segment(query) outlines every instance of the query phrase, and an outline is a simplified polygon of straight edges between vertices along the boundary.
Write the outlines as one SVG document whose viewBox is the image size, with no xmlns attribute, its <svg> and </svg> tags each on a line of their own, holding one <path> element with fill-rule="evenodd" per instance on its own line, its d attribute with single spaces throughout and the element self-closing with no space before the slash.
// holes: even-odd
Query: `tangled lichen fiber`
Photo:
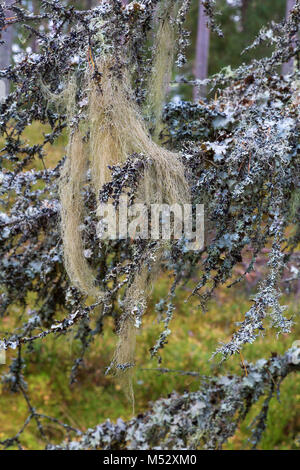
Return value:
<svg viewBox="0 0 300 470">
<path fill-rule="evenodd" d="M 151 293 L 155 279 L 159 273 L 159 268 L 164 244 L 162 243 L 157 245 L 155 254 L 148 252 L 149 258 L 152 254 L 152 263 L 142 263 L 135 275 L 132 283 L 127 289 L 123 302 L 123 314 L 120 320 L 118 331 L 118 343 L 110 367 L 120 378 L 121 382 L 129 400 L 131 401 L 134 414 L 134 404 L 133 373 L 133 368 L 135 364 L 135 359 L 136 339 L 143 316 L 147 307 L 147 299 Z"/>
<path fill-rule="evenodd" d="M 59 191 L 61 206 L 61 229 L 63 245 L 64 261 L 65 267 L 72 283 L 80 290 L 86 294 L 98 298 L 101 294 L 100 290 L 95 287 L 95 274 L 84 255 L 84 246 L 81 231 L 84 213 L 83 191 L 83 187 L 86 181 L 86 175 L 88 167 L 87 151 L 80 126 L 74 129 L 71 128 L 71 124 L 75 111 L 76 99 L 76 81 L 71 77 L 64 93 L 64 99 L 66 103 L 68 119 L 70 127 L 69 134 L 69 141 L 67 149 L 67 153 L 68 157 L 63 167 L 59 183 Z"/>
<path fill-rule="evenodd" d="M 141 316 L 146 307 L 146 299 L 148 295 L 149 277 L 146 266 L 142 266 L 141 271 L 136 274 L 132 284 L 128 288 L 123 303 L 124 312 L 120 320 L 120 324 L 118 330 L 118 343 L 111 363 L 111 367 L 114 371 L 121 379 L 125 391 L 132 404 L 134 414 L 134 402 L 133 377 L 133 369 L 135 362 L 136 339 L 138 330 L 137 325 L 138 318 L 133 314 L 137 310 Z"/>
<path fill-rule="evenodd" d="M 89 144 L 83 143 L 83 137 L 79 129 L 71 133 L 68 148 L 68 157 L 61 177 L 60 194 L 62 209 L 62 215 L 61 219 L 64 255 L 66 269 L 73 284 L 86 294 L 99 297 L 100 293 L 94 286 L 95 276 L 83 254 L 84 249 L 79 228 L 82 221 L 83 212 L 82 189 L 90 154 L 90 161 L 92 182 L 97 199 L 100 189 L 110 178 L 110 172 L 108 166 L 124 162 L 131 153 L 136 152 L 144 154 L 152 161 L 152 165 L 145 169 L 144 177 L 141 181 L 137 195 L 138 199 L 149 205 L 153 203 L 183 204 L 189 202 L 189 190 L 180 156 L 160 146 L 152 140 L 141 115 L 133 100 L 128 75 L 125 71 L 122 78 L 116 77 L 112 67 L 113 61 L 107 58 L 98 60 L 97 65 L 101 75 L 101 84 L 95 81 L 90 72 L 87 78 L 89 97 L 88 123 L 90 131 Z"/>
<path fill-rule="evenodd" d="M 130 365 L 134 363 L 135 341 L 136 333 L 142 320 L 143 315 L 147 306 L 146 301 L 152 290 L 154 282 L 159 272 L 159 266 L 162 256 L 162 249 L 163 245 L 158 245 L 155 254 L 152 253 L 152 262 L 148 264 L 142 263 L 135 275 L 133 281 L 126 291 L 123 301 L 123 307 L 124 313 L 121 319 L 118 332 L 119 336 L 119 340 L 112 363 L 116 366 L 124 364 Z M 148 254 L 150 258 L 150 252 Z"/>
</svg>

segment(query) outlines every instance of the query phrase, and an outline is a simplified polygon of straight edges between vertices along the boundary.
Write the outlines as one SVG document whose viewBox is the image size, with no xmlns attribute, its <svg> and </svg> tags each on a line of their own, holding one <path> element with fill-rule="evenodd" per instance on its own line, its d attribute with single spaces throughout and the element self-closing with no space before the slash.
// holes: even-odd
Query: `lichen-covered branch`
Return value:
<svg viewBox="0 0 300 470">
<path fill-rule="evenodd" d="M 182 395 L 173 392 L 168 398 L 162 398 L 153 403 L 150 410 L 127 422 L 120 419 L 115 423 L 108 421 L 89 430 L 77 439 L 66 442 L 60 445 L 48 446 L 48 449 L 66 449 L 70 450 L 89 449 L 112 449 L 116 450 L 135 449 L 143 450 L 152 449 L 220 449 L 236 432 L 240 423 L 244 420 L 251 408 L 262 396 L 267 396 L 261 411 L 252 425 L 252 434 L 248 447 L 256 447 L 259 443 L 266 425 L 269 403 L 274 394 L 278 396 L 280 386 L 283 380 L 291 373 L 300 371 L 299 349 L 293 348 L 281 356 L 273 357 L 268 360 L 262 359 L 253 364 L 247 364 L 247 376 L 225 376 L 209 380 L 201 386 L 199 391 L 191 393 L 187 392 Z"/>
</svg>

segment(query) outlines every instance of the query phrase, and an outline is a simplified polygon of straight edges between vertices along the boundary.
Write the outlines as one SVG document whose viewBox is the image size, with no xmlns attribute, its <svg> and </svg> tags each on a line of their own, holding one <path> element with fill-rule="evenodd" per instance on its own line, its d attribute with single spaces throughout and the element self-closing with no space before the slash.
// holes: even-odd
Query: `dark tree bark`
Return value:
<svg viewBox="0 0 300 470">
<path fill-rule="evenodd" d="M 11 62 L 12 51 L 13 35 L 13 26 L 10 25 L 3 29 L 1 33 L 1 38 L 4 42 L 4 44 L 0 45 L 0 69 L 4 69 L 8 67 Z M 9 92 L 10 85 L 8 80 L 2 79 L 0 81 L 0 99 L 6 96 Z M 9 9 L 5 9 L 5 14 L 6 18 L 13 16 L 13 13 Z M 6 5 L 9 7 L 13 2 L 13 0 L 6 0 Z"/>
<path fill-rule="evenodd" d="M 207 17 L 201 0 L 199 0 L 198 25 L 196 49 L 195 72 L 195 78 L 201 80 L 207 78 L 208 72 L 209 44 L 210 36 L 210 32 L 207 26 L 208 17 Z M 194 87 L 194 100 L 197 101 L 202 97 L 205 97 L 206 93 L 206 86 L 199 87 Z"/>
<path fill-rule="evenodd" d="M 287 63 L 283 64 L 282 69 L 282 74 L 285 75 L 289 74 L 293 72 L 294 64 L 294 60 L 293 58 Z M 287 0 L 286 3 L 286 19 L 288 19 L 291 10 L 292 10 L 296 3 L 296 0 Z"/>
</svg>

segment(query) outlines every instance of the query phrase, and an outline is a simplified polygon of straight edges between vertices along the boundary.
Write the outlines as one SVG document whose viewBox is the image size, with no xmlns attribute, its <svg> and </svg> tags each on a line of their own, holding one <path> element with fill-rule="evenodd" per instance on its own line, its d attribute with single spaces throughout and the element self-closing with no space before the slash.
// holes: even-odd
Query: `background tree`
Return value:
<svg viewBox="0 0 300 470">
<path fill-rule="evenodd" d="M 299 53 L 299 1 L 285 24 L 274 24 L 262 31 L 245 53 L 252 54 L 255 46 L 263 44 L 269 54 L 233 69 L 228 67 L 208 79 L 208 91 L 214 98 L 199 104 L 179 100 L 167 102 L 160 84 L 168 85 L 173 55 L 177 65 L 183 66 L 187 36 L 184 26 L 190 2 L 182 0 L 170 23 L 170 3 L 146 0 L 135 3 L 135 8 L 125 10 L 119 1 L 102 3 L 90 11 L 79 10 L 53 0 L 42 2 L 40 14 L 34 17 L 19 1 L 12 5 L 15 25 L 39 36 L 40 54 L 25 53 L 13 67 L 0 72 L 0 78 L 12 80 L 13 90 L 0 105 L 2 141 L 1 161 L 0 266 L 1 304 L 1 350 L 5 350 L 10 360 L 2 376 L 2 387 L 23 397 L 29 412 L 23 425 L 11 436 L 1 436 L 1 446 L 22 448 L 24 433 L 35 423 L 42 445 L 75 448 L 133 447 L 142 448 L 161 445 L 165 448 L 221 448 L 261 397 L 265 398 L 253 427 L 252 444 L 258 445 L 265 427 L 270 404 L 284 378 L 299 370 L 299 343 L 284 353 L 285 336 L 276 342 L 276 353 L 267 359 L 256 357 L 252 364 L 243 359 L 242 351 L 248 344 L 265 342 L 271 328 L 286 335 L 292 330 L 294 320 L 281 301 L 282 290 L 292 293 L 299 276 L 299 210 L 298 71 L 287 77 L 280 76 L 281 65 Z M 43 347 L 51 341 L 57 344 L 76 343 L 72 365 L 68 371 L 73 385 L 86 373 L 84 358 L 102 341 L 109 350 L 122 323 L 130 317 L 135 332 L 141 332 L 156 316 L 160 330 L 150 337 L 150 356 L 161 364 L 162 350 L 168 343 L 176 317 L 175 296 L 188 290 L 187 315 L 189 321 L 209 304 L 218 288 L 237 288 L 256 269 L 258 256 L 264 259 L 260 280 L 251 299 L 237 310 L 239 317 L 228 315 L 214 340 L 224 339 L 215 352 L 223 362 L 238 355 L 242 367 L 221 377 L 204 378 L 199 371 L 180 371 L 181 376 L 200 377 L 206 383 L 189 392 L 175 393 L 168 399 L 162 399 L 147 412 L 132 421 L 88 425 L 92 430 L 84 433 L 69 416 L 47 416 L 32 405 L 36 388 L 30 386 L 32 368 Z M 180 160 L 184 166 L 193 205 L 204 202 L 206 210 L 206 240 L 203 249 L 190 253 L 185 239 L 173 240 L 162 248 L 159 241 L 121 239 L 99 242 L 97 235 L 97 205 L 112 199 L 117 210 L 122 192 L 134 201 L 141 183 L 151 174 L 150 187 L 163 191 L 168 179 L 178 188 L 172 165 L 164 166 L 164 181 L 158 171 L 156 152 Z M 87 150 L 82 156 L 85 167 L 74 181 L 67 173 L 66 184 L 75 183 L 74 201 L 80 196 L 83 205 L 80 223 L 75 224 L 74 232 L 79 233 L 82 245 L 81 255 L 95 274 L 95 287 L 105 293 L 101 298 L 87 295 L 70 281 L 65 269 L 60 223 L 61 201 L 58 190 L 62 170 L 73 155 L 72 136 L 77 135 L 79 148 L 86 148 L 95 136 L 95 123 L 103 124 L 101 111 L 92 120 L 90 111 L 104 99 L 110 126 L 103 126 L 111 143 L 124 159 L 112 163 L 105 184 L 96 191 L 91 170 L 94 155 Z M 152 283 L 157 273 L 168 278 L 167 290 L 153 303 L 134 282 L 141 273 Z M 106 356 L 107 372 L 134 372 L 140 348 L 135 355 L 130 362 L 119 356 Z M 64 431 L 75 433 L 74 441 L 60 444 L 65 434 L 52 435 L 46 423 L 54 423 Z M 2 8 L 0 17 L 2 29 L 10 22 Z M 41 21 L 52 26 L 44 32 L 37 28 Z M 211 10 L 209 17 L 211 28 L 218 29 Z M 188 433 L 182 434 L 181 420 L 188 423 Z M 196 81 L 183 78 L 185 86 L 193 87 Z M 50 160 L 50 150 L 57 143 L 55 159 Z M 33 128 L 35 138 L 29 142 L 27 132 Z M 101 384 L 101 393 L 97 399 L 97 410 L 105 388 Z M 128 336 L 128 348 L 132 354 L 134 344 Z M 142 133 L 144 147 L 136 148 Z M 102 65 L 108 57 L 112 61 L 106 69 Z M 160 368 L 152 373 L 173 373 Z M 155 374 L 152 384 L 161 383 Z M 194 355 L 192 346 L 185 356 Z M 226 333 L 224 324 L 233 326 Z M 56 352 L 53 348 L 52 357 L 56 363 Z M 163 424 L 157 433 L 157 421 Z"/>
</svg>

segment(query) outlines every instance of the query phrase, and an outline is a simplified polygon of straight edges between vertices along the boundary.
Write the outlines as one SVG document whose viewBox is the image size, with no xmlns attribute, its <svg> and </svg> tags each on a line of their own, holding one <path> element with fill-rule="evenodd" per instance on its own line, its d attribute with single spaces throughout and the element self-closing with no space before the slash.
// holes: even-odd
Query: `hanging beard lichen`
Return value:
<svg viewBox="0 0 300 470">
<path fill-rule="evenodd" d="M 68 156 L 60 181 L 61 217 L 64 256 L 66 269 L 72 283 L 84 293 L 100 300 L 103 293 L 95 285 L 96 276 L 84 256 L 84 248 L 80 228 L 83 221 L 84 206 L 81 194 L 89 163 L 91 171 L 91 181 L 98 202 L 100 189 L 110 180 L 109 166 L 124 163 L 130 154 L 137 152 L 146 156 L 152 165 L 147 165 L 137 191 L 136 198 L 148 206 L 153 203 L 178 204 L 182 205 L 189 202 L 189 189 L 180 155 L 161 147 L 157 142 L 164 98 L 170 81 L 174 52 L 174 26 L 165 15 L 157 33 L 155 58 L 149 84 L 147 108 L 154 124 L 153 139 L 150 135 L 141 112 L 136 103 L 131 85 L 130 74 L 123 61 L 122 67 L 111 54 L 107 53 L 96 59 L 94 64 L 86 72 L 84 82 L 89 103 L 87 112 L 85 133 L 81 131 L 80 125 L 70 133 Z M 141 266 L 124 295 L 122 316 L 119 323 L 119 342 L 111 365 L 117 371 L 127 371 L 133 366 L 136 336 L 138 330 L 141 313 L 137 324 L 136 311 L 145 311 L 147 298 L 149 294 L 149 282 L 153 281 L 161 260 L 162 245 L 158 242 L 156 255 L 152 268 Z M 76 92 L 72 92 L 74 103 L 68 108 L 72 111 L 68 120 L 72 123 L 72 112 L 75 107 Z M 84 138 L 87 134 L 87 128 L 89 137 L 87 143 Z"/>
<path fill-rule="evenodd" d="M 116 374 L 120 376 L 125 386 L 124 388 L 128 397 L 132 403 L 134 413 L 134 396 L 132 383 L 133 369 L 135 362 L 135 355 L 136 337 L 141 325 L 143 316 L 147 306 L 147 300 L 152 290 L 153 284 L 159 272 L 159 269 L 164 243 L 157 245 L 154 251 L 147 250 L 130 286 L 127 289 L 123 302 L 123 314 L 120 320 L 118 331 L 119 340 L 111 363 L 107 371 L 114 370 Z M 146 259 L 152 257 L 152 262 L 147 262 Z"/>
<path fill-rule="evenodd" d="M 94 285 L 95 275 L 88 263 L 84 255 L 84 248 L 80 228 L 82 222 L 83 212 L 83 203 L 81 194 L 87 167 L 86 155 L 82 138 L 81 133 L 77 131 L 71 136 L 68 148 L 68 154 L 73 157 L 68 159 L 63 170 L 61 177 L 60 191 L 61 209 L 61 222 L 65 267 L 73 284 L 86 294 L 98 297 L 100 293 Z"/>
</svg>

